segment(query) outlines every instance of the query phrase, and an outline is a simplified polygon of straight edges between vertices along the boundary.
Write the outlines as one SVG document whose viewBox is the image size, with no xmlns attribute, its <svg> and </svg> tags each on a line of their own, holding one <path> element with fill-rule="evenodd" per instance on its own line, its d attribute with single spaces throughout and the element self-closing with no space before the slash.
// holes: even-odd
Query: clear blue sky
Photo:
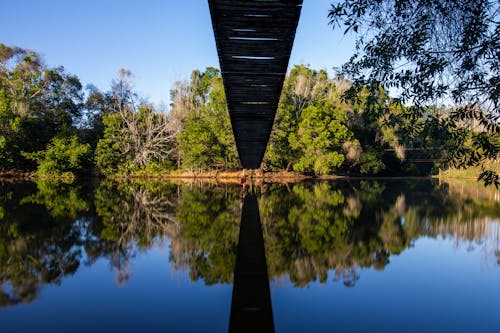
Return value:
<svg viewBox="0 0 500 333">
<path fill-rule="evenodd" d="M 71 1 L 66 0 L 12 0 L 1 3 L 2 17 L 0 21 L 0 42 L 10 46 L 17 46 L 34 50 L 42 54 L 48 66 L 64 66 L 67 71 L 78 76 L 84 85 L 92 83 L 102 90 L 107 90 L 121 67 L 128 67 L 135 74 L 135 88 L 144 96 L 154 103 L 169 102 L 169 91 L 174 81 L 188 78 L 193 69 L 203 69 L 208 66 L 219 66 L 207 0 L 124 0 L 120 1 L 102 0 Z M 317 69 L 324 68 L 330 71 L 332 67 L 338 67 L 348 59 L 353 50 L 353 43 L 351 39 L 332 29 L 328 24 L 327 16 L 331 1 L 325 0 L 305 0 L 289 65 L 300 63 L 308 64 Z"/>
</svg>

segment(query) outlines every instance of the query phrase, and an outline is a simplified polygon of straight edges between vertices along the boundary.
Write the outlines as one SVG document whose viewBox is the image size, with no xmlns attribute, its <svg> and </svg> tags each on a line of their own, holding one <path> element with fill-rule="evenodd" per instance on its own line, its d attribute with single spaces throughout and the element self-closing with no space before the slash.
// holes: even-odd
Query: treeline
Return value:
<svg viewBox="0 0 500 333">
<path fill-rule="evenodd" d="M 69 74 L 62 68 L 47 68 L 36 52 L 0 44 L 0 165 L 3 170 L 36 171 L 39 176 L 72 178 L 85 173 L 101 173 L 105 175 L 169 172 L 178 169 L 196 171 L 239 169 L 240 165 L 230 124 L 221 75 L 218 69 L 210 67 L 203 71 L 193 70 L 189 81 L 177 82 L 171 92 L 171 104 L 169 109 L 156 106 L 143 99 L 133 90 L 131 73 L 124 68 L 112 83 L 109 91 L 103 92 L 92 86 L 84 88 L 76 76 Z M 385 90 L 379 88 L 377 96 L 362 89 L 351 95 L 345 93 L 351 85 L 349 81 L 338 77 L 330 78 L 325 70 L 315 70 L 303 65 L 296 65 L 285 80 L 273 130 L 262 167 L 265 171 L 290 170 L 318 175 L 337 173 L 373 175 L 416 175 L 429 172 L 434 163 L 420 164 L 423 168 L 406 161 L 406 151 L 431 148 L 435 150 L 433 160 L 445 159 L 456 147 L 456 136 L 450 135 L 444 119 L 447 109 L 429 106 L 426 113 L 417 118 L 411 109 L 390 98 Z M 464 124 L 461 145 L 471 130 Z"/>
</svg>

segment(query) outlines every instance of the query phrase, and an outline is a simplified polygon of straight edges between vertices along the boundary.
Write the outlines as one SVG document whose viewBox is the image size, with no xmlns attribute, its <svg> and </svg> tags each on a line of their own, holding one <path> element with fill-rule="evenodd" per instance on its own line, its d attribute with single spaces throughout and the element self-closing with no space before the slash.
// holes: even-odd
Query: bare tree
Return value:
<svg viewBox="0 0 500 333">
<path fill-rule="evenodd" d="M 307 107 L 312 105 L 319 100 L 325 99 L 326 97 L 325 93 L 327 85 L 327 81 L 317 74 L 309 71 L 305 72 L 305 69 L 299 68 L 295 77 L 293 84 L 293 89 L 290 95 L 290 100 L 296 111 L 297 118 L 299 118 L 302 111 Z"/>
<path fill-rule="evenodd" d="M 112 97 L 112 106 L 114 113 L 118 113 L 122 121 L 120 131 L 122 138 L 124 153 L 129 153 L 132 157 L 132 162 L 133 166 L 144 167 L 153 162 L 161 162 L 169 158 L 175 150 L 175 141 L 177 136 L 181 130 L 176 121 L 172 121 L 166 112 L 157 112 L 154 106 L 143 101 L 138 101 L 137 94 L 133 93 L 132 82 L 132 75 L 128 69 L 121 69 L 119 73 L 118 80 L 113 84 Z"/>
<path fill-rule="evenodd" d="M 127 188 L 131 195 L 130 200 L 123 201 L 120 206 L 123 213 L 123 218 L 117 223 L 121 232 L 118 243 L 125 244 L 132 240 L 136 241 L 139 239 L 147 244 L 152 244 L 154 237 L 161 237 L 173 232 L 178 228 L 178 223 L 174 217 L 175 207 L 178 205 L 168 197 L 162 195 L 154 194 L 144 188 L 135 189 L 131 186 Z"/>
</svg>

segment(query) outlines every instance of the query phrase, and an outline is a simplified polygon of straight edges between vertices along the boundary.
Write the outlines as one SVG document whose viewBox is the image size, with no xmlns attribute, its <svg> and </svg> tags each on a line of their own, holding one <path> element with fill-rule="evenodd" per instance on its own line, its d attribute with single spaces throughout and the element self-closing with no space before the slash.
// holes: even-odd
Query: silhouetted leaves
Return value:
<svg viewBox="0 0 500 333">
<path fill-rule="evenodd" d="M 425 111 L 424 106 L 444 104 L 455 110 L 450 119 L 444 115 L 440 116 L 440 121 L 447 124 L 455 146 L 447 157 L 449 163 L 461 168 L 472 165 L 487 168 L 489 161 L 498 159 L 499 125 L 499 102 L 500 58 L 498 52 L 500 44 L 500 6 L 498 1 L 484 0 L 474 0 L 463 2 L 448 0 L 422 1 L 418 0 L 396 1 L 387 0 L 376 1 L 344 1 L 333 4 L 328 16 L 334 28 L 345 28 L 344 33 L 356 31 L 356 52 L 351 59 L 343 68 L 343 73 L 353 80 L 354 86 L 371 88 L 380 85 L 391 90 L 405 103 L 414 105 Z M 482 145 L 480 150 L 469 152 L 475 147 L 467 144 L 470 134 L 461 130 L 466 127 L 473 133 L 472 141 L 477 133 L 486 133 L 496 144 Z M 486 183 L 499 185 L 491 169 L 480 178 Z M 455 120 L 455 124 L 449 124 L 449 120 Z M 372 94 L 375 89 L 368 89 Z"/>
</svg>

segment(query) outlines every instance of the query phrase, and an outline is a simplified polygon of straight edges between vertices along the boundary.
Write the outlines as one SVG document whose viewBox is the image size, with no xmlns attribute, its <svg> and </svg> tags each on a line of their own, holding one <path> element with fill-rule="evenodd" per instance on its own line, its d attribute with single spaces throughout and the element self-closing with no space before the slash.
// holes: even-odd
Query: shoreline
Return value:
<svg viewBox="0 0 500 333">
<path fill-rule="evenodd" d="M 185 171 L 181 172 L 177 171 L 172 173 L 158 174 L 143 174 L 117 175 L 106 177 L 112 179 L 127 179 L 150 180 L 163 180 L 178 181 L 190 183 L 197 182 L 219 184 L 236 184 L 241 185 L 241 179 L 243 175 L 243 170 L 237 171 L 215 171 L 203 172 Z M 295 172 L 264 172 L 260 170 L 245 170 L 246 184 L 281 183 L 293 183 L 315 179 L 314 177 Z"/>
<path fill-rule="evenodd" d="M 267 172 L 258 169 L 254 170 L 245 170 L 246 184 L 280 184 L 295 183 L 305 181 L 320 181 L 339 180 L 343 179 L 348 180 L 371 179 L 378 180 L 418 179 L 459 180 L 478 180 L 477 175 L 464 173 L 460 174 L 453 173 L 449 174 L 442 172 L 440 174 L 423 176 L 365 176 L 333 175 L 313 176 L 295 172 L 280 171 L 274 172 Z M 241 185 L 241 179 L 243 175 L 243 170 L 231 171 L 181 171 L 177 170 L 169 173 L 134 173 L 127 175 L 121 175 L 101 176 L 93 174 L 85 175 L 79 179 L 90 179 L 135 180 L 157 181 L 161 180 L 178 181 L 186 183 L 230 184 L 237 184 Z M 4 171 L 0 171 L 0 182 L 11 183 L 34 181 L 41 179 L 45 179 L 51 181 L 60 181 L 61 177 L 40 177 L 34 172 L 30 172 L 15 170 L 8 170 Z"/>
</svg>

